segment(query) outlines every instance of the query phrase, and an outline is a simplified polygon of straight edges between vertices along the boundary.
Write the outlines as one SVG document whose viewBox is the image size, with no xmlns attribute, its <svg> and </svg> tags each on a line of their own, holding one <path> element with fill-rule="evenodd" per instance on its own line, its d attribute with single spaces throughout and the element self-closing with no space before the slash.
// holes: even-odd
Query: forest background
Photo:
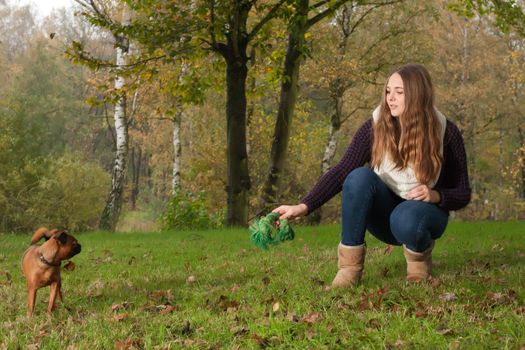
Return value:
<svg viewBox="0 0 525 350">
<path fill-rule="evenodd" d="M 424 63 L 433 77 L 439 109 L 460 128 L 465 141 L 473 196 L 470 206 L 454 215 L 460 219 L 525 219 L 525 116 L 523 112 L 525 73 L 525 38 L 519 33 L 508 31 L 490 15 L 459 16 L 448 1 L 234 1 L 77 1 L 74 9 L 55 11 L 45 18 L 37 17 L 33 8 L 0 1 L 0 115 L 0 232 L 28 232 L 42 224 L 74 230 L 140 230 L 204 228 L 246 224 L 252 217 L 282 203 L 295 204 L 342 155 L 355 132 L 379 102 L 384 81 L 393 67 L 409 62 Z M 336 196 L 320 210 L 302 221 L 312 223 L 339 221 L 340 198 Z"/>
</svg>

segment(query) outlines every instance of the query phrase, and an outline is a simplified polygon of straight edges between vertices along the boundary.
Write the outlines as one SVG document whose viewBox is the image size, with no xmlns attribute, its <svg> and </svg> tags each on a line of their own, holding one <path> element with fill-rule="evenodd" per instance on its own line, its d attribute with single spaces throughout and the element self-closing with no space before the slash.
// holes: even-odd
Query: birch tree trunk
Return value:
<svg viewBox="0 0 525 350">
<path fill-rule="evenodd" d="M 174 152 L 173 167 L 172 190 L 172 194 L 174 195 L 181 190 L 181 159 L 182 155 L 181 138 L 181 132 L 182 110 L 182 104 L 178 102 L 173 120 L 173 146 Z"/>
<path fill-rule="evenodd" d="M 129 42 L 127 37 L 123 35 L 115 36 L 116 44 L 116 57 L 117 75 L 115 81 L 115 89 L 119 95 L 114 110 L 114 123 L 116 138 L 116 151 L 112 174 L 112 183 L 110 192 L 100 219 L 99 226 L 101 230 L 115 231 L 120 215 L 123 199 L 123 194 L 126 177 L 126 173 L 128 153 L 128 126 L 126 114 L 127 99 L 125 91 L 123 91 L 126 81 L 122 73 L 126 66 L 129 47 Z M 129 25 L 129 12 L 124 9 L 123 20 L 123 25 Z"/>
<path fill-rule="evenodd" d="M 172 185 L 172 194 L 174 195 L 182 189 L 181 180 L 182 149 L 181 144 L 181 127 L 183 111 L 183 104 L 180 96 L 174 96 L 175 103 L 173 108 L 175 109 L 173 119 L 173 145 L 174 155 L 173 162 Z M 184 60 L 181 64 L 181 70 L 179 74 L 178 79 L 179 85 L 183 80 L 188 72 L 189 67 L 187 62 Z"/>
</svg>

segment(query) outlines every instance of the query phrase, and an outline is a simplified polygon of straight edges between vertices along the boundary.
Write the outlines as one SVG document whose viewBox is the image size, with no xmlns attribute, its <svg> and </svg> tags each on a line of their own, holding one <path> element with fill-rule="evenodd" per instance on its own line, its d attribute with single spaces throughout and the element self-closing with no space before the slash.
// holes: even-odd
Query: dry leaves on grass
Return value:
<svg viewBox="0 0 525 350">
<path fill-rule="evenodd" d="M 174 296 L 172 291 L 173 290 L 170 289 L 166 290 L 156 290 L 149 293 L 148 298 L 153 301 L 157 303 L 162 303 L 171 302 L 174 300 Z"/>
<path fill-rule="evenodd" d="M 274 313 L 279 311 L 280 307 L 280 303 L 279 302 L 275 302 L 272 307 L 272 310 Z"/>
<path fill-rule="evenodd" d="M 112 304 L 111 309 L 112 312 L 115 312 L 127 309 L 132 305 L 129 302 L 125 301 L 124 302 L 120 304 L 116 303 Z"/>
<path fill-rule="evenodd" d="M 288 313 L 286 317 L 287 320 L 291 322 L 298 323 L 302 323 L 313 324 L 322 320 L 322 315 L 319 313 L 314 312 L 314 313 L 307 314 L 301 317 L 301 316 L 292 313 Z"/>
<path fill-rule="evenodd" d="M 312 313 L 302 317 L 300 321 L 309 324 L 313 324 L 321 320 L 322 318 L 322 316 L 318 313 Z"/>
<path fill-rule="evenodd" d="M 112 318 L 111 321 L 114 322 L 119 322 L 125 320 L 129 318 L 129 314 L 127 313 L 123 313 L 119 314 L 115 314 Z"/>
<path fill-rule="evenodd" d="M 388 292 L 388 287 L 384 287 L 378 290 L 369 293 L 361 295 L 361 301 L 358 307 L 359 311 L 372 310 L 377 310 L 381 308 L 383 301 L 384 297 Z"/>
<path fill-rule="evenodd" d="M 221 311 L 232 312 L 236 311 L 239 307 L 240 305 L 238 301 L 231 299 L 230 300 L 227 296 L 221 295 L 215 303 L 210 303 L 208 300 L 208 305 L 212 307 L 212 308 L 216 308 L 220 310 Z"/>
<path fill-rule="evenodd" d="M 254 334 L 250 337 L 254 340 L 255 340 L 259 347 L 264 348 L 268 347 L 270 344 L 270 342 L 268 338 L 264 338 L 256 334 Z"/>
<path fill-rule="evenodd" d="M 499 292 L 488 292 L 486 295 L 486 299 L 494 305 L 506 305 L 510 304 L 514 301 L 515 301 L 517 297 L 517 293 L 513 290 L 509 290 L 503 293 Z"/>
<path fill-rule="evenodd" d="M 72 261 L 68 261 L 63 267 L 64 269 L 68 271 L 72 271 L 74 270 L 76 266 L 74 262 Z"/>
<path fill-rule="evenodd" d="M 105 290 L 105 283 L 99 278 L 98 278 L 90 284 L 87 288 L 87 295 L 91 297 L 98 297 L 102 296 Z"/>
<path fill-rule="evenodd" d="M 448 293 L 444 293 L 440 295 L 439 294 L 439 299 L 446 302 L 449 302 L 457 300 L 457 297 L 455 293 L 450 293 L 446 292 Z"/>
<path fill-rule="evenodd" d="M 240 289 L 240 285 L 239 284 L 235 284 L 230 288 L 227 290 L 231 293 L 233 293 L 239 290 Z"/>
<path fill-rule="evenodd" d="M 0 271 L 0 277 L 1 277 L 0 281 L 0 285 L 3 285 L 10 286 L 12 282 L 12 278 L 11 274 L 7 271 Z"/>
<path fill-rule="evenodd" d="M 142 349 L 143 347 L 142 341 L 139 339 L 133 339 L 129 336 L 126 340 L 122 341 L 115 341 L 114 346 L 115 350 L 127 350 Z"/>
<path fill-rule="evenodd" d="M 189 275 L 186 280 L 187 283 L 191 284 L 196 282 L 196 277 L 193 275 Z"/>
</svg>

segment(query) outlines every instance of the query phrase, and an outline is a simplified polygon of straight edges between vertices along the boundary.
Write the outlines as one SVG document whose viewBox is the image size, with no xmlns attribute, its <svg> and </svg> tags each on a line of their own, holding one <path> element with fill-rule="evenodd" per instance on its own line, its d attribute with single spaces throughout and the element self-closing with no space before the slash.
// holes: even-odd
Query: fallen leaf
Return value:
<svg viewBox="0 0 525 350">
<path fill-rule="evenodd" d="M 188 276 L 186 281 L 188 282 L 186 283 L 194 283 L 196 281 L 196 277 L 194 275 L 190 275 L 191 276 Z"/>
<path fill-rule="evenodd" d="M 189 335 L 193 333 L 193 329 L 192 329 L 189 321 L 187 320 L 185 320 L 183 324 L 183 325 L 180 330 L 180 334 L 185 335 Z"/>
<path fill-rule="evenodd" d="M 74 270 L 76 266 L 75 266 L 74 262 L 70 261 L 68 261 L 63 267 L 64 269 L 68 271 L 72 271 Z"/>
<path fill-rule="evenodd" d="M 305 315 L 300 321 L 311 324 L 315 323 L 321 319 L 321 315 L 318 313 L 311 313 L 313 314 Z"/>
<path fill-rule="evenodd" d="M 230 327 L 230 332 L 235 336 L 239 336 L 244 335 L 248 333 L 248 329 L 247 329 L 243 326 L 235 326 L 231 328 Z"/>
<path fill-rule="evenodd" d="M 498 245 L 497 243 L 493 245 L 491 249 L 493 250 L 491 251 L 502 251 L 504 250 L 504 246 L 503 248 L 499 243 Z"/>
<path fill-rule="evenodd" d="M 238 309 L 239 305 L 240 305 L 238 301 L 228 299 L 228 297 L 221 295 L 218 300 L 216 305 L 223 311 L 232 312 Z"/>
<path fill-rule="evenodd" d="M 142 344 L 140 340 L 138 339 L 133 339 L 130 337 L 123 341 L 118 341 L 114 343 L 114 348 L 117 350 L 125 350 L 138 349 L 142 348 Z"/>
<path fill-rule="evenodd" d="M 297 323 L 301 321 L 301 319 L 298 315 L 294 314 L 288 314 L 286 318 L 288 320 L 291 322 L 293 322 Z"/>
<path fill-rule="evenodd" d="M 157 303 L 164 303 L 173 301 L 174 298 L 173 293 L 171 289 L 167 289 L 169 290 L 157 290 L 150 292 L 148 296 L 149 298 Z"/>
<path fill-rule="evenodd" d="M 517 308 L 515 311 L 517 315 L 525 315 L 525 306 L 524 306 Z"/>
<path fill-rule="evenodd" d="M 260 347 L 265 348 L 269 346 L 270 344 L 269 340 L 266 338 L 264 338 L 256 334 L 253 334 L 251 338 L 255 340 Z"/>
<path fill-rule="evenodd" d="M 372 328 L 378 329 L 381 328 L 381 324 L 380 320 L 379 320 L 375 318 L 371 318 L 367 323 L 368 326 Z"/>
<path fill-rule="evenodd" d="M 439 287 L 442 283 L 441 279 L 437 278 L 431 278 L 430 283 L 431 285 L 434 289 Z"/>
<path fill-rule="evenodd" d="M 280 307 L 280 306 L 279 302 L 277 302 L 273 304 L 272 309 L 274 313 L 278 311 L 279 311 Z"/>
<path fill-rule="evenodd" d="M 125 309 L 130 305 L 129 303 L 125 301 L 121 304 L 114 303 L 111 307 L 111 311 L 114 312 Z"/>
<path fill-rule="evenodd" d="M 415 315 L 416 318 L 423 318 L 427 316 L 427 315 L 426 311 L 422 310 L 416 310 Z"/>
<path fill-rule="evenodd" d="M 93 282 L 87 287 L 87 295 L 91 297 L 97 297 L 102 296 L 105 289 L 105 285 L 103 281 L 100 279 L 98 279 Z"/>
<path fill-rule="evenodd" d="M 238 284 L 236 284 L 227 290 L 232 293 L 233 293 L 241 288 L 240 287 Z"/>
<path fill-rule="evenodd" d="M 453 333 L 454 333 L 452 329 L 442 326 L 441 326 L 436 329 L 436 332 L 441 335 L 453 335 Z"/>
<path fill-rule="evenodd" d="M 162 305 L 159 305 L 156 307 L 159 312 L 159 314 L 164 315 L 168 314 L 175 310 L 176 309 L 175 306 L 174 306 L 170 304 L 166 304 Z"/>
<path fill-rule="evenodd" d="M 122 314 L 117 314 L 113 316 L 113 321 L 115 322 L 119 322 L 129 318 L 129 314 L 128 313 L 124 313 Z"/>
<path fill-rule="evenodd" d="M 309 329 L 306 331 L 306 335 L 307 339 L 311 339 L 310 340 L 316 337 L 317 337 L 318 333 L 314 330 L 313 329 Z"/>
<path fill-rule="evenodd" d="M 512 290 L 510 290 L 506 293 L 497 292 L 495 293 L 489 292 L 486 294 L 486 298 L 493 302 L 495 304 L 500 305 L 505 304 L 509 304 L 516 299 L 516 292 Z"/>
<path fill-rule="evenodd" d="M 452 301 L 457 300 L 457 295 L 456 297 L 455 293 L 443 293 L 445 294 L 441 294 L 439 297 L 440 300 L 448 302 Z"/>
</svg>

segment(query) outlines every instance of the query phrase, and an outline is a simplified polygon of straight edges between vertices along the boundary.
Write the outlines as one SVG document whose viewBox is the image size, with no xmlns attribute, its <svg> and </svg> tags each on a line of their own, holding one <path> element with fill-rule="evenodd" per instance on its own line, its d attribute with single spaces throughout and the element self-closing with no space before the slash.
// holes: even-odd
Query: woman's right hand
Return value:
<svg viewBox="0 0 525 350">
<path fill-rule="evenodd" d="M 279 219 L 293 219 L 304 216 L 308 213 L 308 207 L 303 203 L 296 205 L 283 205 L 277 208 L 272 211 L 273 212 L 279 213 L 280 215 Z"/>
</svg>

